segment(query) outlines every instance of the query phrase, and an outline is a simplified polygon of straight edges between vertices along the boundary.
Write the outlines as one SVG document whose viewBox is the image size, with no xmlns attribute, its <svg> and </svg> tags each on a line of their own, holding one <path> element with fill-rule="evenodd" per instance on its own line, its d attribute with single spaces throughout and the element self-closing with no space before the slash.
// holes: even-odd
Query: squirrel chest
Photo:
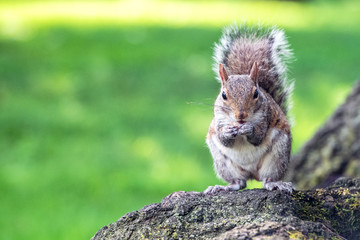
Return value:
<svg viewBox="0 0 360 240">
<path fill-rule="evenodd" d="M 272 145 L 276 139 L 276 138 L 279 133 L 279 129 L 273 128 L 268 131 L 267 135 L 263 141 L 260 145 L 256 146 L 248 142 L 246 136 L 237 136 L 233 145 L 229 147 L 224 146 L 220 141 L 216 134 L 211 134 L 210 130 L 207 139 L 208 144 L 214 144 L 218 149 L 220 154 L 222 154 L 224 158 L 221 159 L 226 160 L 224 164 L 231 168 L 240 168 L 251 173 L 255 176 L 258 175 L 257 172 L 261 167 L 265 158 L 272 147 Z"/>
</svg>

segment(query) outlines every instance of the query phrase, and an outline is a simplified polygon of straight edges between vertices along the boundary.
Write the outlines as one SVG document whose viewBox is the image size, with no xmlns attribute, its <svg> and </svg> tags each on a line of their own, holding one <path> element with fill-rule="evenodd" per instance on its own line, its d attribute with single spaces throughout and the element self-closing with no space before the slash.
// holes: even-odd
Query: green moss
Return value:
<svg viewBox="0 0 360 240">
<path fill-rule="evenodd" d="M 298 231 L 288 231 L 289 235 L 289 238 L 292 239 L 305 239 L 305 237 L 302 232 Z"/>
<path fill-rule="evenodd" d="M 174 238 L 178 238 L 178 236 L 177 232 L 173 232 L 173 234 L 171 236 Z"/>
<path fill-rule="evenodd" d="M 330 193 L 323 190 L 319 190 L 314 192 L 300 192 L 295 195 L 294 198 L 298 205 L 297 214 L 301 219 L 306 220 L 325 223 L 332 226 L 333 229 L 339 234 L 346 237 L 351 236 L 352 232 L 360 230 L 360 200 L 359 193 L 353 193 L 347 188 L 339 188 L 341 189 L 331 190 Z M 325 199 L 327 196 L 331 196 L 331 201 Z"/>
</svg>

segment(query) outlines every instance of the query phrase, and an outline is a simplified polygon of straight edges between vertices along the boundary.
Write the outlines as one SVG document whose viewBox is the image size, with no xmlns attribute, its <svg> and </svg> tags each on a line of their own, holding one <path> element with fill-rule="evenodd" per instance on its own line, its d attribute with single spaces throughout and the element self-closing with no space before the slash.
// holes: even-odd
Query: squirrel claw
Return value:
<svg viewBox="0 0 360 240">
<path fill-rule="evenodd" d="M 216 185 L 214 186 L 209 186 L 203 193 L 207 195 L 207 194 L 211 194 L 223 191 L 236 191 L 242 189 L 246 187 L 246 181 L 244 180 L 236 180 L 231 184 L 230 184 L 227 186 Z"/>
<path fill-rule="evenodd" d="M 294 189 L 294 188 L 291 182 L 286 182 L 278 181 L 276 182 L 266 182 L 263 184 L 264 188 L 271 191 L 274 190 L 278 190 L 287 192 L 291 194 Z"/>
<path fill-rule="evenodd" d="M 218 193 L 216 192 L 226 191 L 226 187 L 224 186 L 218 185 L 214 185 L 216 186 L 210 186 L 203 192 L 205 195 L 209 194 Z"/>
</svg>

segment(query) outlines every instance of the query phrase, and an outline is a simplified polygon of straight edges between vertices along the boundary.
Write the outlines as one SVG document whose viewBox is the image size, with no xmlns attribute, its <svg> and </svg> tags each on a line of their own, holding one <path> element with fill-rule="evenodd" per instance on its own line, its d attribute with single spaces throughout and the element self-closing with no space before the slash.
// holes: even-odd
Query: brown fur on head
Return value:
<svg viewBox="0 0 360 240">
<path fill-rule="evenodd" d="M 222 98 L 223 104 L 231 109 L 235 119 L 241 124 L 247 121 L 248 116 L 252 116 L 255 111 L 259 108 L 259 103 L 258 101 L 261 96 L 260 91 L 257 80 L 257 75 L 258 71 L 257 62 L 254 62 L 250 71 L 249 75 L 228 75 L 228 74 L 225 68 L 221 63 L 219 66 L 219 71 L 222 82 L 221 94 Z"/>
<path fill-rule="evenodd" d="M 240 75 L 249 74 L 252 64 L 256 61 L 258 65 L 257 81 L 263 93 L 268 93 L 280 107 L 286 115 L 291 107 L 291 95 L 293 88 L 293 81 L 288 79 L 287 72 L 287 64 L 292 58 L 292 52 L 289 48 L 289 45 L 283 30 L 273 27 L 259 25 L 255 27 L 251 27 L 245 24 L 233 25 L 224 29 L 223 34 L 219 42 L 215 44 L 214 58 L 215 62 L 213 70 L 218 74 L 218 68 L 220 63 L 224 65 L 229 75 Z M 217 79 L 221 82 L 221 77 L 219 73 Z"/>
</svg>

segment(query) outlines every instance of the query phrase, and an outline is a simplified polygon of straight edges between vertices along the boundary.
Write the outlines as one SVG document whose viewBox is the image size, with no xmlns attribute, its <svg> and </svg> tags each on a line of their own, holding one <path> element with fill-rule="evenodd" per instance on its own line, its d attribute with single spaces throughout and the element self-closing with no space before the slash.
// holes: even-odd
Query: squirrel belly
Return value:
<svg viewBox="0 0 360 240">
<path fill-rule="evenodd" d="M 291 55 L 284 33 L 275 27 L 266 28 L 260 25 L 252 28 L 243 25 L 226 28 L 219 43 L 215 45 L 215 53 L 214 57 L 216 69 L 221 85 L 220 92 L 214 104 L 214 117 L 210 125 L 206 141 L 214 161 L 214 168 L 218 177 L 228 182 L 229 186 L 211 186 L 203 192 L 207 194 L 221 191 L 239 190 L 246 187 L 246 180 L 251 179 L 262 181 L 265 189 L 272 190 L 280 190 L 292 193 L 293 188 L 291 183 L 281 182 L 289 164 L 292 140 L 289 122 L 286 115 L 291 107 L 290 100 L 293 84 L 287 78 L 287 68 L 286 64 Z"/>
</svg>

